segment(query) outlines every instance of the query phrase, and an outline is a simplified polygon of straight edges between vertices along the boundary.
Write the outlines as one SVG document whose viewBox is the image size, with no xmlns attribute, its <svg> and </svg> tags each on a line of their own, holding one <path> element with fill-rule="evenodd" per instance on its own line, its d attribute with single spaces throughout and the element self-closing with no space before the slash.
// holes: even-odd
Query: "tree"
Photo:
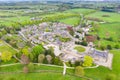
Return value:
<svg viewBox="0 0 120 80">
<path fill-rule="evenodd" d="M 28 68 L 30 72 L 34 71 L 35 67 L 33 63 L 29 63 L 28 66 Z"/>
<path fill-rule="evenodd" d="M 29 64 L 29 62 L 30 62 L 28 57 L 26 55 L 22 54 L 21 59 L 21 63 L 25 65 Z"/>
<path fill-rule="evenodd" d="M 78 65 L 75 69 L 75 75 L 80 76 L 84 76 L 85 73 L 83 67 L 79 66 Z"/>
<path fill-rule="evenodd" d="M 12 53 L 7 51 L 5 52 L 3 52 L 1 56 L 1 60 L 3 60 L 5 62 L 11 60 L 12 56 Z"/>
<path fill-rule="evenodd" d="M 32 53 L 36 54 L 37 55 L 38 55 L 45 52 L 45 50 L 42 45 L 36 45 L 38 46 L 34 46 L 32 49 Z"/>
<path fill-rule="evenodd" d="M 111 45 L 107 45 L 107 47 L 106 48 L 110 50 L 112 49 L 112 46 Z"/>
<path fill-rule="evenodd" d="M 38 59 L 38 63 L 43 63 L 43 61 L 45 57 L 45 55 L 43 54 L 39 54 Z"/>
<path fill-rule="evenodd" d="M 86 67 L 92 66 L 93 62 L 93 58 L 89 56 L 85 56 L 84 59 L 83 66 Z"/>
<path fill-rule="evenodd" d="M 29 55 L 29 52 L 27 47 L 25 47 L 22 49 L 22 53 L 27 56 Z"/>
<path fill-rule="evenodd" d="M 28 73 L 29 71 L 28 67 L 26 65 L 25 67 L 24 65 L 23 70 L 24 73 Z"/>
<path fill-rule="evenodd" d="M 31 57 L 32 57 L 34 62 L 37 62 L 38 60 L 38 55 L 46 52 L 45 51 L 45 50 L 42 45 L 36 45 L 38 46 L 34 46 L 32 49 Z"/>
<path fill-rule="evenodd" d="M 115 46 L 116 49 L 119 49 L 120 47 L 117 43 Z"/>
<path fill-rule="evenodd" d="M 46 58 L 48 62 L 48 64 L 51 64 L 52 62 L 52 56 L 51 55 L 47 55 Z"/>
</svg>

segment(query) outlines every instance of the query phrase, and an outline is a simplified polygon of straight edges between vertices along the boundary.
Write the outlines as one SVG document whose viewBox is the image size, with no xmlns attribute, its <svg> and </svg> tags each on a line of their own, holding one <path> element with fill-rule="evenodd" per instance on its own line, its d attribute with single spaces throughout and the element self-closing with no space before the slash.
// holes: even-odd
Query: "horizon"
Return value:
<svg viewBox="0 0 120 80">
<path fill-rule="evenodd" d="M 13 2 L 16 1 L 14 2 L 23 1 L 65 1 L 63 0 L 0 0 L 0 1 L 7 2 L 5 1 Z M 68 1 L 120 1 L 120 0 L 65 0 Z"/>
</svg>

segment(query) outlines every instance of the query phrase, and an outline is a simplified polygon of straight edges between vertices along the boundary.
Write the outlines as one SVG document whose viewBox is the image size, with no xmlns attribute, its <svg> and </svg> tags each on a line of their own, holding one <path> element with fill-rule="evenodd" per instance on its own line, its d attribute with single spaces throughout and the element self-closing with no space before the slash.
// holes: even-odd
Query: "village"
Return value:
<svg viewBox="0 0 120 80">
<path fill-rule="evenodd" d="M 84 56 L 86 56 L 87 55 L 92 57 L 94 61 L 94 62 L 97 66 L 99 65 L 107 67 L 110 69 L 112 69 L 112 61 L 113 55 L 109 53 L 109 51 L 108 50 L 102 51 L 98 50 L 94 48 L 94 45 L 90 37 L 92 36 L 88 36 L 86 37 L 85 34 L 89 34 L 90 28 L 93 26 L 89 25 L 85 28 L 80 26 L 74 27 L 72 29 L 72 26 L 62 23 L 49 23 L 45 22 L 43 23 L 42 23 L 37 26 L 38 25 L 30 26 L 26 26 L 25 28 L 21 28 L 21 31 L 19 31 L 19 35 L 21 35 L 25 41 L 30 41 L 33 46 L 39 44 L 43 44 L 44 48 L 49 49 L 49 47 L 53 47 L 54 48 L 54 52 L 55 56 L 59 56 L 62 61 L 65 62 L 71 61 L 73 64 L 76 61 L 84 60 Z M 84 38 L 86 38 L 88 46 L 85 46 L 79 45 L 80 46 L 84 48 L 85 48 L 85 50 L 84 52 L 80 52 L 74 49 L 79 44 L 75 44 L 76 41 L 78 41 L 82 42 L 83 37 Z M 74 31 L 74 35 L 71 35 L 69 30 L 70 30 Z M 82 31 L 81 33 L 77 32 L 78 29 L 81 29 Z M 80 37 L 78 38 L 74 37 L 77 36 L 76 35 Z"/>
</svg>

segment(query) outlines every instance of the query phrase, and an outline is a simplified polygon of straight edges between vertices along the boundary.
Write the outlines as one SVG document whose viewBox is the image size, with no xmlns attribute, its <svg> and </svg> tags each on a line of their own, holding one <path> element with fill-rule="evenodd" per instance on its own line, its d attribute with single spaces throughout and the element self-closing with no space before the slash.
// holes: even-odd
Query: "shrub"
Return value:
<svg viewBox="0 0 120 80">
<path fill-rule="evenodd" d="M 105 40 L 112 41 L 113 41 L 113 38 L 111 37 L 110 37 Z"/>
<path fill-rule="evenodd" d="M 28 67 L 26 65 L 25 67 L 24 65 L 23 70 L 24 73 L 28 73 L 29 71 Z"/>
<path fill-rule="evenodd" d="M 33 63 L 29 63 L 28 66 L 28 68 L 30 72 L 34 71 L 35 67 Z"/>
<path fill-rule="evenodd" d="M 87 67 L 92 66 L 93 62 L 93 58 L 90 56 L 85 56 L 84 59 L 84 61 L 82 65 L 85 67 Z"/>
<path fill-rule="evenodd" d="M 87 42 L 85 41 L 83 41 L 82 43 L 81 41 L 81 45 L 86 46 L 87 46 Z"/>
<path fill-rule="evenodd" d="M 38 59 L 38 63 L 43 63 L 43 61 L 45 57 L 45 55 L 43 54 L 39 54 Z"/>
<path fill-rule="evenodd" d="M 105 15 L 107 14 L 103 15 L 101 16 L 103 17 L 110 17 L 110 15 Z"/>
<path fill-rule="evenodd" d="M 111 51 L 112 47 L 111 45 L 107 45 L 106 47 L 109 51 L 110 49 Z"/>
<path fill-rule="evenodd" d="M 100 46 L 101 51 L 102 50 L 105 50 L 106 49 L 105 46 Z"/>
<path fill-rule="evenodd" d="M 78 65 L 75 69 L 75 75 L 80 76 L 84 76 L 85 73 L 83 67 L 79 66 Z"/>
<path fill-rule="evenodd" d="M 114 47 L 114 48 L 119 49 L 120 48 L 119 45 L 116 44 Z"/>
</svg>

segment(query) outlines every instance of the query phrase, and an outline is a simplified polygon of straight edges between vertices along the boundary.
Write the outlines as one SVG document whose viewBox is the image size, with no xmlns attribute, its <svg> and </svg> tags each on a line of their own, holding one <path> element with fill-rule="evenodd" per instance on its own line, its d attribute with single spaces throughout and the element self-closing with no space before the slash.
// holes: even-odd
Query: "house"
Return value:
<svg viewBox="0 0 120 80">
<path fill-rule="evenodd" d="M 87 35 L 89 36 L 85 36 L 87 42 L 89 43 L 90 42 L 94 42 L 96 39 L 96 37 L 91 35 Z"/>
<path fill-rule="evenodd" d="M 108 58 L 108 56 L 109 52 L 107 51 L 100 51 L 93 48 L 91 48 L 89 52 L 89 55 L 93 58 L 94 58 L 95 61 L 106 62 L 107 62 Z"/>
</svg>

